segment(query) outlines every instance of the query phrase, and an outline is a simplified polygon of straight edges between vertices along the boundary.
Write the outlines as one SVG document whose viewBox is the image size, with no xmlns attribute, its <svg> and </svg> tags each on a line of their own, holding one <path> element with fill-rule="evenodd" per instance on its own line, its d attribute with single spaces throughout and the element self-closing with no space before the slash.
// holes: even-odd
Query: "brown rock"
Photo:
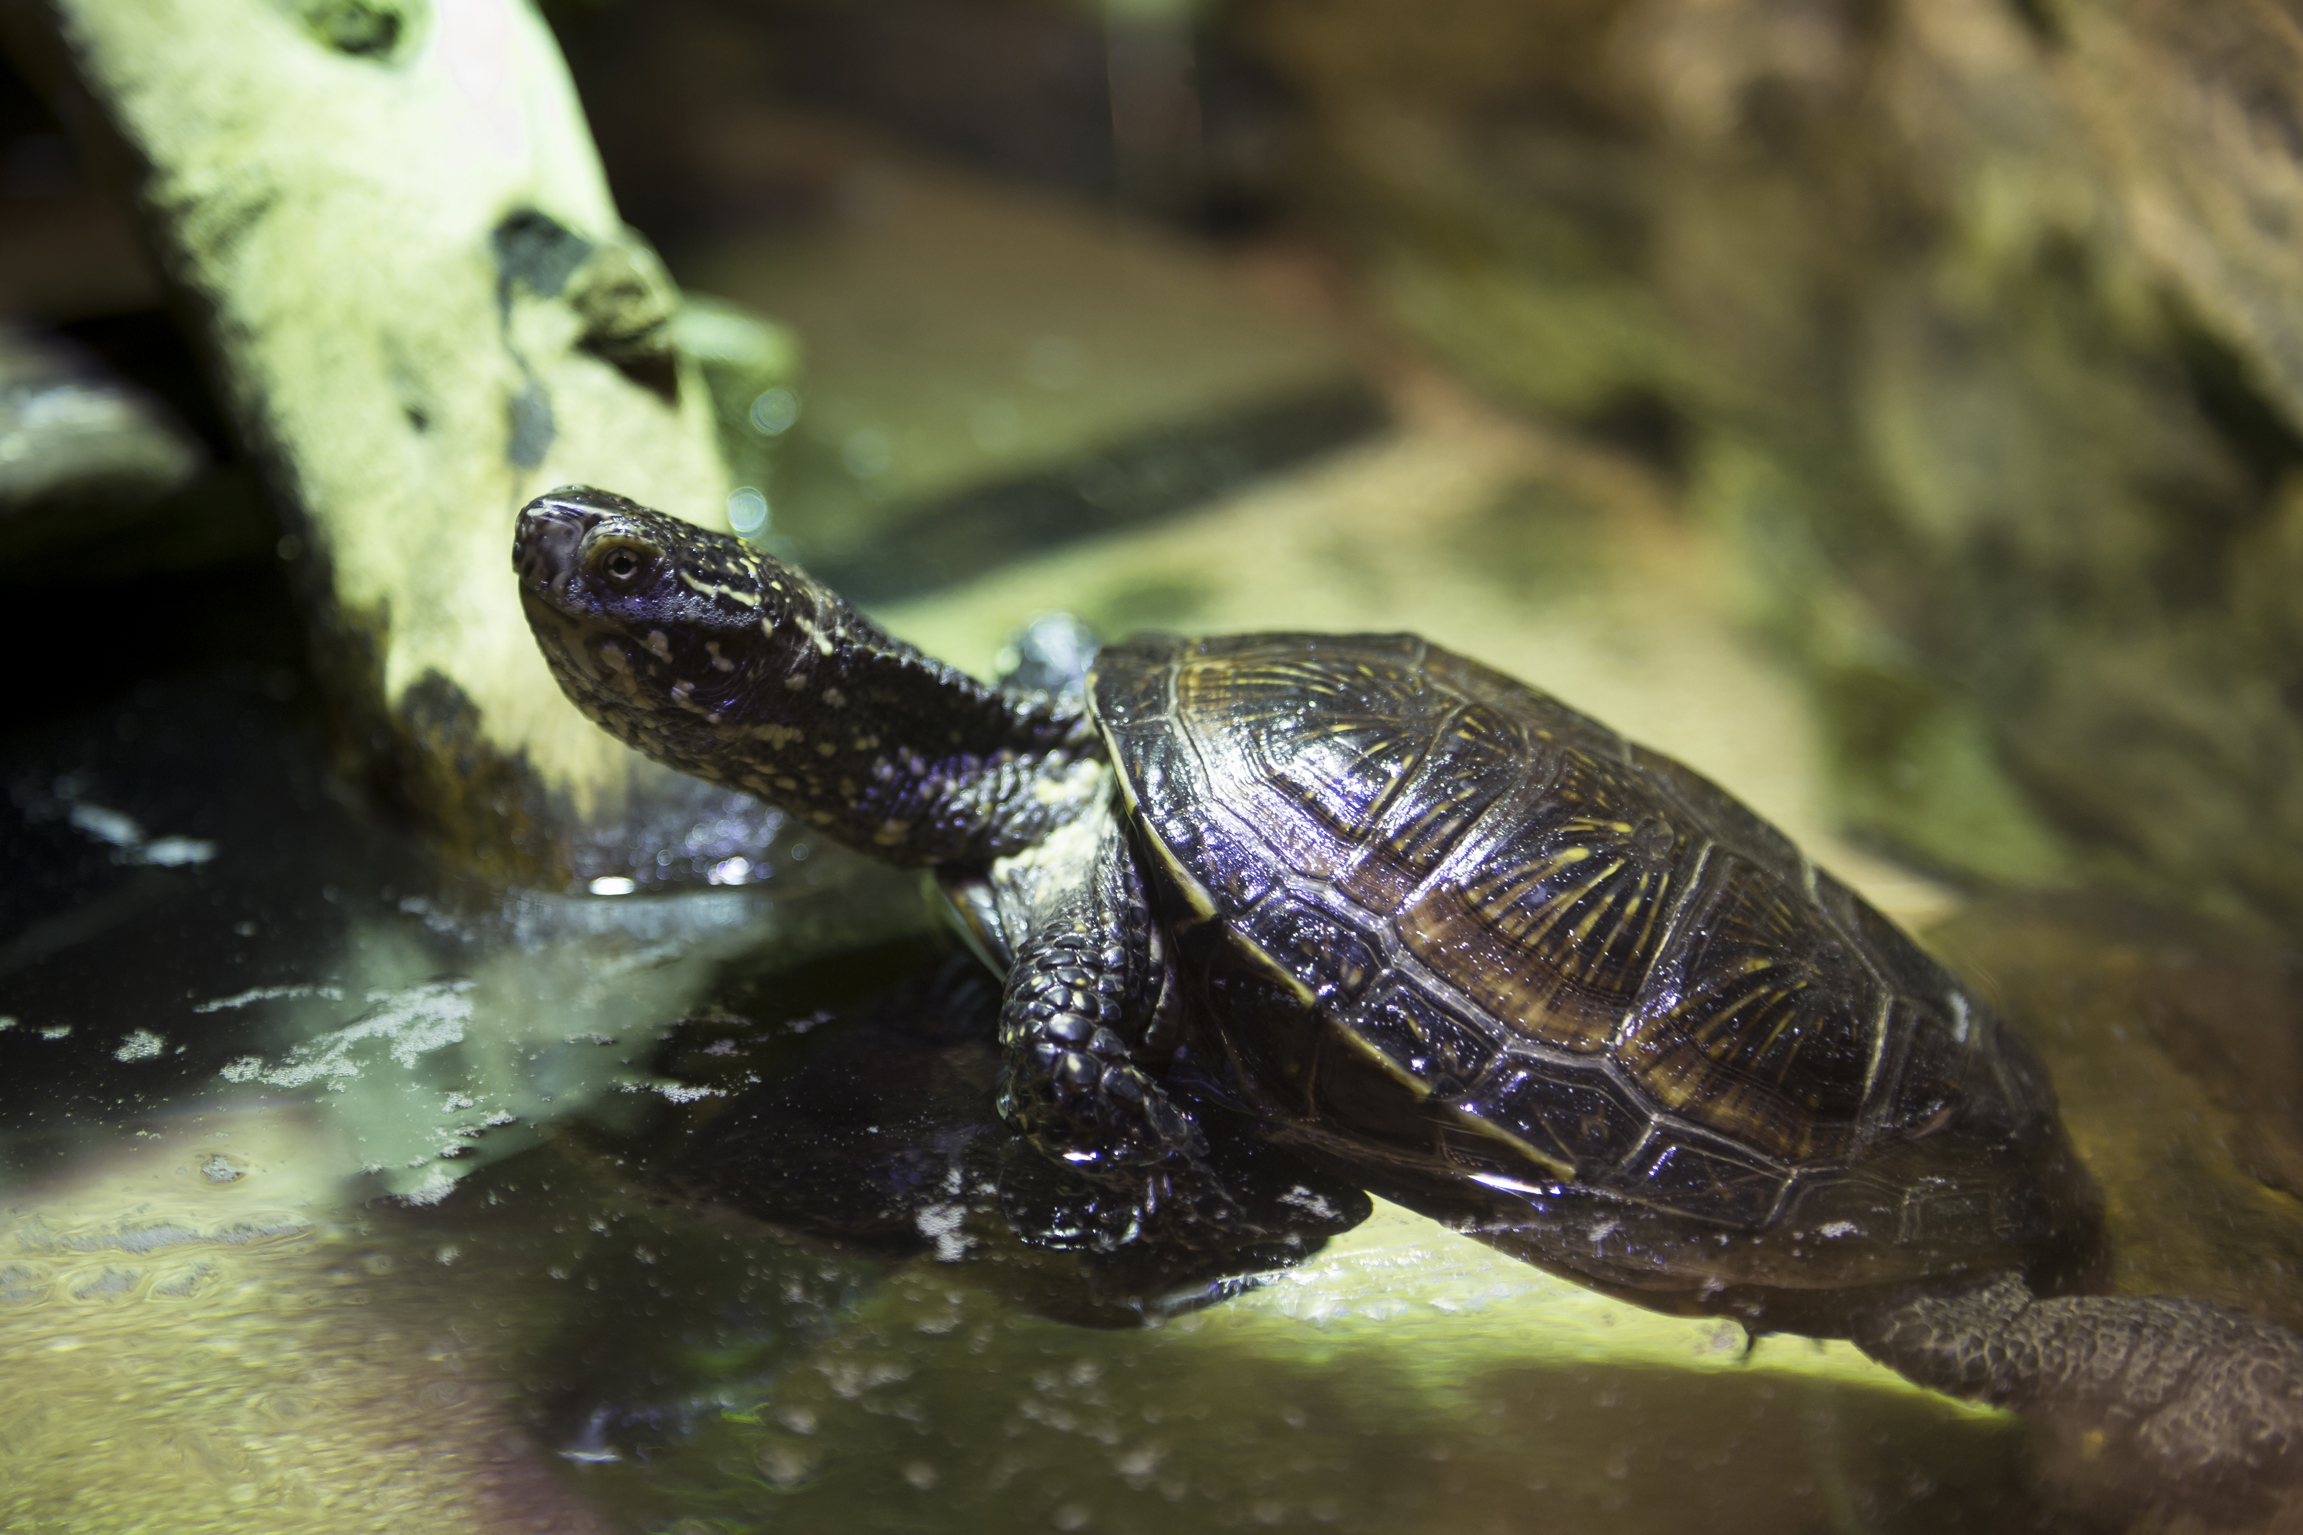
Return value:
<svg viewBox="0 0 2303 1535">
<path fill-rule="evenodd" d="M 1746 549 L 1758 617 L 1804 658 L 1826 707 L 1849 820 L 1936 867 L 1992 883 L 2056 883 L 2083 869 L 2211 908 L 2303 925 L 2303 743 L 2294 601 L 2303 573 L 2292 486 L 2303 461 L 2303 253 L 2291 233 L 2303 190 L 2303 33 L 2280 7 L 1971 0 L 1874 6 L 1827 0 L 1656 0 L 1533 7 L 1460 0 L 1438 10 L 1385 0 L 1262 0 L 1240 29 L 1310 103 L 1301 177 L 1391 310 L 1471 374 L 1523 405 L 1639 446 L 1680 477 L 1686 503 L 1735 533 Z"/>
</svg>

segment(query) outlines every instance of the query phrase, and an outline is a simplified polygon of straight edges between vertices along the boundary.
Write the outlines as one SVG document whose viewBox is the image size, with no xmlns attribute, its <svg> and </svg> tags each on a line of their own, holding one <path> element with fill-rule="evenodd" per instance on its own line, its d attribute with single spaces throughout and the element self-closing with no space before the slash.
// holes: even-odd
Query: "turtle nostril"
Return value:
<svg viewBox="0 0 2303 1535">
<path fill-rule="evenodd" d="M 524 584 L 542 592 L 563 586 L 574 568 L 583 530 L 578 520 L 559 508 L 548 505 L 532 505 L 521 513 L 516 529 L 513 555 L 516 572 Z"/>
</svg>

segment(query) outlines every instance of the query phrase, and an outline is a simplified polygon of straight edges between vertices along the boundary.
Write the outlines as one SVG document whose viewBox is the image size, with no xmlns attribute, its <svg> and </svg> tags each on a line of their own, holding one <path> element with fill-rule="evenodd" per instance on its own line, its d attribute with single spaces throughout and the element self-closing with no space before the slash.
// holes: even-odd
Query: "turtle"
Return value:
<svg viewBox="0 0 2303 1535">
<path fill-rule="evenodd" d="M 2185 1298 L 2090 1295 L 2101 1199 L 2062 1128 L 2046 1071 L 1975 993 L 1782 833 L 1704 777 L 1528 685 L 1412 634 L 1135 635 L 1095 654 L 1083 693 L 995 687 L 894 639 L 787 560 L 612 493 L 574 485 L 534 499 L 519 515 L 512 560 L 525 613 L 554 678 L 579 709 L 621 741 L 672 767 L 770 801 L 825 836 L 882 861 L 928 870 L 1001 984 L 999 1111 L 1047 1154 L 1126 1195 L 1120 1241 L 1164 1217 L 1222 1219 L 1202 1132 L 1162 1082 L 1181 1063 L 1225 1082 L 1274 1146 L 1556 1273 L 1655 1310 L 1734 1317 L 1751 1329 L 1843 1338 L 1920 1384 L 2082 1425 L 2080 1438 L 2155 1497 L 2248 1505 L 2303 1482 L 2303 1339 L 2246 1314 Z"/>
</svg>

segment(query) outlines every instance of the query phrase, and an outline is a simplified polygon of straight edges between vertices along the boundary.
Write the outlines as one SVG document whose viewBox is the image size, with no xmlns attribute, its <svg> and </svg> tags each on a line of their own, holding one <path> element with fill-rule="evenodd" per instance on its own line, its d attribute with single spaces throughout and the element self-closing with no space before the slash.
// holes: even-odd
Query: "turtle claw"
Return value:
<svg viewBox="0 0 2303 1535">
<path fill-rule="evenodd" d="M 1115 839 L 1101 848 L 1092 876 L 1020 947 L 1009 973 L 1000 1026 L 1006 1061 L 999 1102 L 1002 1115 L 1055 1158 L 1088 1171 L 1150 1169 L 1204 1155 L 1206 1141 L 1187 1116 L 1177 1110 L 1137 1056 L 1164 992 L 1165 975 L 1149 937 L 1150 918 L 1134 868 Z"/>
<path fill-rule="evenodd" d="M 1028 1076 L 1010 1071 L 998 1100 L 1001 1114 L 1053 1158 L 1087 1171 L 1149 1170 L 1173 1162 L 1195 1160 L 1205 1152 L 1204 1137 L 1148 1075 L 1128 1061 L 1102 1061 L 1085 1051 L 1060 1051 L 1041 1045 L 1032 1052 L 1032 1064 L 1039 1069 Z"/>
<path fill-rule="evenodd" d="M 1238 1271 L 1286 1265 L 1368 1217 L 1372 1208 L 1366 1196 L 1265 1147 L 1248 1148 L 1225 1140 L 1208 1152 L 1177 1153 L 1152 1166 L 1047 1161 L 1041 1148 L 1020 1143 L 1001 1173 L 1001 1200 L 1012 1229 L 1033 1245 L 1088 1251 L 1132 1265 L 1200 1267 L 1205 1259 Z"/>
</svg>

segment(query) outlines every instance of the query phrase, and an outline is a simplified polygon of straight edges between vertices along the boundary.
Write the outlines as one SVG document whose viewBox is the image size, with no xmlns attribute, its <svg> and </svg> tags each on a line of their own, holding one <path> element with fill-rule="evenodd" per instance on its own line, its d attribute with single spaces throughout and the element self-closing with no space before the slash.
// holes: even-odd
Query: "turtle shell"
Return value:
<svg viewBox="0 0 2303 1535">
<path fill-rule="evenodd" d="M 1215 1040 L 1284 1135 L 1354 1164 L 1372 1188 L 1471 1226 L 1535 1260 L 1633 1290 L 1841 1286 L 2019 1265 L 2062 1239 L 2085 1203 L 2038 1064 L 1940 964 L 1771 826 L 1707 780 L 1532 688 L 1413 636 L 1272 634 L 1195 640 L 1141 636 L 1099 656 L 1091 686 L 1140 853 Z"/>
</svg>

